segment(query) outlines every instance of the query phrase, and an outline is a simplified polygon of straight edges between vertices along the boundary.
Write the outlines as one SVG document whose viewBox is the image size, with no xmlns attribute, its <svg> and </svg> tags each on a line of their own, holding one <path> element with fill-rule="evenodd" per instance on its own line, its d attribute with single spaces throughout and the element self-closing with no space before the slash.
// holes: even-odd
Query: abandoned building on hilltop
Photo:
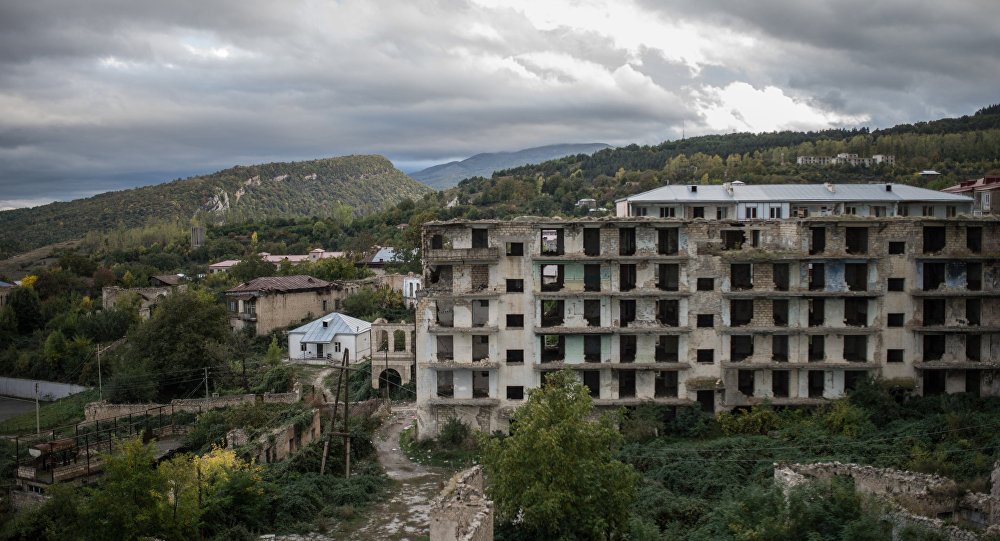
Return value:
<svg viewBox="0 0 1000 541">
<path fill-rule="evenodd" d="M 616 202 L 617 218 L 573 220 L 521 218 L 510 221 L 428 222 L 423 229 L 424 285 L 416 314 L 418 421 L 421 438 L 436 436 L 440 423 L 455 416 L 483 431 L 505 430 L 511 413 L 551 370 L 572 368 L 600 406 L 636 405 L 645 400 L 668 405 L 698 404 L 709 413 L 769 401 L 777 405 L 811 405 L 840 396 L 868 376 L 878 376 L 922 394 L 953 392 L 1000 394 L 995 358 L 1000 350 L 1000 221 L 993 217 L 971 217 L 972 198 L 901 185 L 749 186 L 737 183 L 719 186 L 667 186 Z"/>
</svg>

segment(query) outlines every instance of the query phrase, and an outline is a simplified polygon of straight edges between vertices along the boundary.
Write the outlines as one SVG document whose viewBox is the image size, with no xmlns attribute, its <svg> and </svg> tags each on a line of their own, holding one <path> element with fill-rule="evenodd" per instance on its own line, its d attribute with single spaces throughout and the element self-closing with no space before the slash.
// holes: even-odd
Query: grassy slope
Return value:
<svg viewBox="0 0 1000 541">
<path fill-rule="evenodd" d="M 40 423 L 43 430 L 49 428 L 70 424 L 84 420 L 84 407 L 88 402 L 98 401 L 98 390 L 88 390 L 68 397 L 51 402 L 43 403 L 40 408 Z M 33 433 L 36 427 L 35 411 L 29 411 L 6 420 L 0 424 L 0 434 L 11 435 Z"/>
</svg>

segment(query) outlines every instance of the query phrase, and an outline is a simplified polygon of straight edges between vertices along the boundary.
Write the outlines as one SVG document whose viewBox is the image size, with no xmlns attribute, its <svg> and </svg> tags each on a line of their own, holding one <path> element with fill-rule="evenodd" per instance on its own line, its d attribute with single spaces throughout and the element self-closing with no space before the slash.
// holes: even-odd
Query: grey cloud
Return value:
<svg viewBox="0 0 1000 541">
<path fill-rule="evenodd" d="M 829 111 L 870 114 L 881 123 L 925 119 L 927 110 L 960 111 L 997 87 L 996 32 L 985 32 L 989 19 L 966 9 L 946 9 L 930 3 L 909 8 L 914 13 L 894 14 L 903 4 L 868 8 L 859 3 L 835 9 L 833 3 L 656 3 L 649 12 L 755 36 L 760 46 L 714 58 L 698 72 L 650 47 L 628 52 L 600 32 L 565 27 L 541 31 L 515 9 L 490 9 L 461 1 L 351 1 L 315 4 L 250 0 L 156 2 L 39 0 L 0 4 L 0 104 L 14 108 L 0 119 L 0 201 L 65 195 L 159 181 L 235 165 L 359 153 L 380 153 L 401 162 L 427 164 L 485 151 L 508 150 L 561 142 L 652 143 L 678 136 L 683 122 L 691 135 L 702 121 L 693 98 L 704 86 L 722 87 L 736 80 L 776 87 Z M 552 68 L 537 60 L 537 54 L 562 55 L 585 62 L 580 72 Z M 587 69 L 626 72 L 613 85 L 587 80 Z M 228 59 L 213 58 L 211 48 L 227 48 Z M 540 83 L 521 77 L 522 70 L 548 82 Z M 192 55 L 188 46 L 206 50 L 204 56 Z M 953 84 L 965 77 L 973 84 Z"/>
</svg>

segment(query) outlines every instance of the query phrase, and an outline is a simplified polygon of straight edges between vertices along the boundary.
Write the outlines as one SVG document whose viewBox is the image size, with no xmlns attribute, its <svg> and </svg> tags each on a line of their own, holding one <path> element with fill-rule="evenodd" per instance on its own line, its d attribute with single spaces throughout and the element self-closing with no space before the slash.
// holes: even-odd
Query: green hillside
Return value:
<svg viewBox="0 0 1000 541">
<path fill-rule="evenodd" d="M 71 202 L 59 202 L 28 209 L 18 209 L 0 212 L 0 259 L 44 245 L 82 237 L 90 231 L 105 231 L 122 226 L 135 227 L 154 221 L 189 219 L 200 213 L 207 222 L 216 219 L 241 221 L 282 216 L 325 216 L 338 204 L 349 206 L 358 214 L 374 212 L 405 198 L 416 198 L 431 190 L 400 172 L 384 157 L 374 156 L 350 156 L 309 161 L 235 167 L 214 173 L 136 189 L 105 193 Z"/>
</svg>

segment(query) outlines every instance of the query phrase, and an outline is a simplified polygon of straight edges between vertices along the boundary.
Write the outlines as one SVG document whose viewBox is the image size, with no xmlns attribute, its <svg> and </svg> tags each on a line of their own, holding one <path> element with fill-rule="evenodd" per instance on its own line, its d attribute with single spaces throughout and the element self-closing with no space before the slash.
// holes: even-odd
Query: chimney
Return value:
<svg viewBox="0 0 1000 541">
<path fill-rule="evenodd" d="M 831 193 L 836 193 L 836 189 L 834 185 L 828 182 L 824 182 L 824 187 Z"/>
<path fill-rule="evenodd" d="M 891 184 L 887 184 L 885 185 L 885 189 L 887 192 L 891 192 L 892 190 L 892 186 Z"/>
<path fill-rule="evenodd" d="M 696 194 L 698 187 L 697 185 L 690 185 L 689 187 L 691 192 Z"/>
</svg>

